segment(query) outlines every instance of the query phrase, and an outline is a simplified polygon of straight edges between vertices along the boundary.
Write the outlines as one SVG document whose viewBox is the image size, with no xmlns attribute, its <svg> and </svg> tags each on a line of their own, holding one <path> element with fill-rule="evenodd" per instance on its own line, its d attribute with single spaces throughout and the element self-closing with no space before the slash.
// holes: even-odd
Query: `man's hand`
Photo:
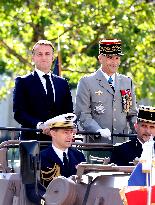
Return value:
<svg viewBox="0 0 155 205">
<path fill-rule="evenodd" d="M 50 128 L 46 125 L 43 123 L 42 122 L 39 126 L 39 129 L 42 129 L 44 131 L 41 133 L 51 136 L 50 133 Z"/>
<path fill-rule="evenodd" d="M 107 128 L 103 129 L 98 129 L 97 132 L 98 132 L 102 135 L 101 136 L 110 140 L 111 140 L 111 131 Z"/>
</svg>

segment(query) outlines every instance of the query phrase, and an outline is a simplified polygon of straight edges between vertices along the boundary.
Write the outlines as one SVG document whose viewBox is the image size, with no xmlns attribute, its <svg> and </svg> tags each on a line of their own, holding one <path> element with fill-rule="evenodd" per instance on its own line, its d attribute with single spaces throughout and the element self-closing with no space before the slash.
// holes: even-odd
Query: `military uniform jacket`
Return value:
<svg viewBox="0 0 155 205">
<path fill-rule="evenodd" d="M 109 128 L 112 133 L 128 133 L 129 129 L 129 123 L 132 130 L 134 122 L 135 124 L 137 114 L 136 105 L 136 99 L 132 82 L 131 78 L 121 74 L 116 73 L 115 84 L 115 91 L 112 89 L 104 76 L 100 68 L 97 71 L 90 75 L 83 77 L 79 82 L 77 89 L 76 101 L 75 112 L 78 118 L 83 129 L 91 132 L 95 132 L 99 129 Z M 122 104 L 122 98 L 120 90 L 127 90 L 128 88 L 131 92 L 132 98 L 132 105 L 128 113 L 124 112 Z"/>
<path fill-rule="evenodd" d="M 48 185 L 50 181 L 52 181 L 53 178 L 61 175 L 62 176 L 68 177 L 72 175 L 75 175 L 77 170 L 76 171 L 76 167 L 79 163 L 84 162 L 85 162 L 85 158 L 82 152 L 78 151 L 77 149 L 72 147 L 68 148 L 69 167 L 69 169 L 68 170 L 64 170 L 63 163 L 53 149 L 52 146 L 49 146 L 48 148 L 42 151 L 41 152 L 41 180 L 43 185 L 46 186 Z"/>
<path fill-rule="evenodd" d="M 131 140 L 126 142 L 121 144 L 122 145 L 114 146 L 111 157 L 110 162 L 118 165 L 119 166 L 130 166 L 134 164 L 128 162 L 133 162 L 133 161 L 136 157 L 140 158 L 142 153 L 142 144 L 138 141 L 140 140 L 134 139 Z"/>
</svg>

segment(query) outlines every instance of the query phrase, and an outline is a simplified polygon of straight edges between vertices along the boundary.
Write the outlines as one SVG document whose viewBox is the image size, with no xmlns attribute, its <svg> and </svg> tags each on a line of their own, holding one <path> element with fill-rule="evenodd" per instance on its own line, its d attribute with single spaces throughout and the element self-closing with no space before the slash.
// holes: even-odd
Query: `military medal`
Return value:
<svg viewBox="0 0 155 205">
<path fill-rule="evenodd" d="M 99 114 L 100 114 L 104 113 L 105 109 L 102 103 L 103 102 L 99 102 L 99 103 L 96 107 L 95 105 L 94 111 Z"/>
<path fill-rule="evenodd" d="M 99 96 L 103 94 L 104 93 L 100 90 L 96 91 L 95 94 Z"/>
<path fill-rule="evenodd" d="M 132 105 L 132 97 L 130 89 L 125 89 L 127 90 L 120 90 L 122 98 L 122 107 L 124 112 L 128 113 Z"/>
</svg>

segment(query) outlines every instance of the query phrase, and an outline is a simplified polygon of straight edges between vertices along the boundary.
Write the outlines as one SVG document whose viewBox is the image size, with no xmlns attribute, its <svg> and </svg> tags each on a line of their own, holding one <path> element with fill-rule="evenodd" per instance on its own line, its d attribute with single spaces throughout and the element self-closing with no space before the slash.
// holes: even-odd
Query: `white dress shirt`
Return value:
<svg viewBox="0 0 155 205">
<path fill-rule="evenodd" d="M 42 71 L 36 68 L 35 69 L 35 70 L 37 73 L 40 79 L 44 89 L 47 95 L 46 83 L 46 79 L 42 76 L 46 74 L 45 73 Z M 53 82 L 51 78 L 51 73 L 52 72 L 47 73 L 47 75 L 49 75 L 50 76 L 49 80 L 50 79 L 53 90 L 54 98 L 54 103 L 55 101 L 55 90 Z M 38 130 L 39 128 L 39 126 L 44 122 L 38 122 L 37 126 L 36 127 Z"/>
<path fill-rule="evenodd" d="M 63 151 L 59 149 L 52 144 L 52 146 L 55 152 L 63 163 L 63 152 L 65 152 L 68 159 L 68 147 L 67 149 Z"/>
</svg>

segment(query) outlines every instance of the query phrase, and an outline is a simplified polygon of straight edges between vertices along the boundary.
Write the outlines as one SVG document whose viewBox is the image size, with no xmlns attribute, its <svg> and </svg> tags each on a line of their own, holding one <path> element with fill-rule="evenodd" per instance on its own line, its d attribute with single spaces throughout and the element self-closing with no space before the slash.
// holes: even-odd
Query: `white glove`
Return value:
<svg viewBox="0 0 155 205">
<path fill-rule="evenodd" d="M 39 123 L 37 124 L 38 128 L 38 129 L 42 129 L 42 133 L 50 136 L 50 129 L 48 125 L 45 123 L 47 122 L 43 123 Z"/>
<path fill-rule="evenodd" d="M 103 129 L 98 129 L 97 132 L 98 132 L 102 135 L 101 136 L 110 140 L 111 140 L 111 131 L 107 128 Z"/>
</svg>

